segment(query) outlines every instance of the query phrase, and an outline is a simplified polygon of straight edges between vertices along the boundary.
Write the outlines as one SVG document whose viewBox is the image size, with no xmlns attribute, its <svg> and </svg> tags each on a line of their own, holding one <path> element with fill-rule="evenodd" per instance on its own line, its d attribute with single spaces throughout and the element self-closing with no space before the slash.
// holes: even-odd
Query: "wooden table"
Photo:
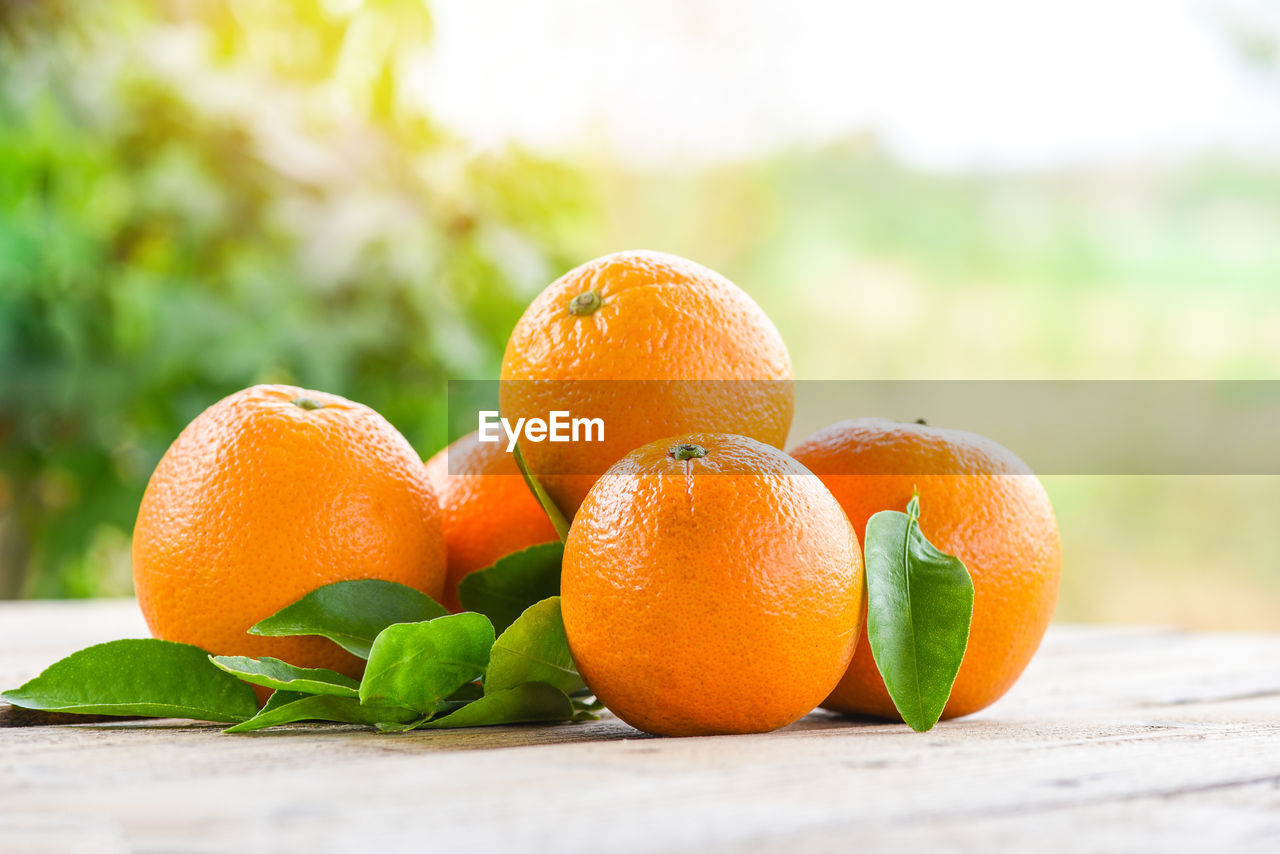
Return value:
<svg viewBox="0 0 1280 854">
<path fill-rule="evenodd" d="M 1055 626 L 1023 680 L 994 708 L 919 736 L 900 726 L 818 714 L 769 735 L 680 739 L 649 738 L 608 716 L 596 723 L 379 735 L 359 728 L 308 725 L 244 736 L 221 736 L 217 727 L 179 722 L 121 722 L 53 727 L 0 728 L 0 852 L 125 851 L 671 851 L 717 849 L 788 852 L 943 849 L 1280 851 L 1280 636 L 1188 634 L 1164 629 Z M 132 601 L 0 604 L 0 685 L 13 687 L 67 653 L 94 642 L 146 633 Z"/>
</svg>

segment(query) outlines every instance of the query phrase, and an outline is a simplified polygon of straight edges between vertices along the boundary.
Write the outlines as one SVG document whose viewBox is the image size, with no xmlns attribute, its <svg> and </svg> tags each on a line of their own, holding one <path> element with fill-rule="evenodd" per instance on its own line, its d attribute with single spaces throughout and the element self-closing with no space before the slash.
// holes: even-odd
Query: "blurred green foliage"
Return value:
<svg viewBox="0 0 1280 854">
<path fill-rule="evenodd" d="M 179 429 L 205 407 L 236 389 L 261 381 L 289 382 L 343 394 L 382 411 L 425 455 L 444 443 L 444 378 L 495 374 L 507 333 L 531 296 L 570 262 L 564 234 L 589 207 L 588 187 L 577 172 L 518 152 L 479 157 L 404 104 L 395 83 L 397 65 L 429 38 L 430 20 L 420 2 L 366 4 L 355 11 L 330 11 L 334 4 L 175 3 L 168 7 L 115 2 L 82 12 L 31 4 L 5 8 L 0 73 L 0 596 L 65 596 L 128 591 L 127 534 L 149 473 Z"/>
<path fill-rule="evenodd" d="M 1131 378 L 1264 379 L 1280 375 L 1280 175 L 1280 162 L 1207 155 L 1184 162 L 1084 167 L 1043 174 L 927 174 L 898 163 L 869 137 L 681 174 L 637 174 L 606 168 L 602 246 L 646 244 L 688 255 L 721 271 L 752 293 L 774 320 L 788 342 L 798 377 L 809 379 Z"/>
</svg>

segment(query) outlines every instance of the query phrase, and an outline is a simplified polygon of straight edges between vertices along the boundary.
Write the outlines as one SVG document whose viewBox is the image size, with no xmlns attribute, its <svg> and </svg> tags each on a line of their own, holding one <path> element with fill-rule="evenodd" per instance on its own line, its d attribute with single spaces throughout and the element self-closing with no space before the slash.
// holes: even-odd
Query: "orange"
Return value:
<svg viewBox="0 0 1280 854">
<path fill-rule="evenodd" d="M 787 725 L 808 713 L 834 688 L 850 661 L 863 617 L 863 572 L 857 537 L 837 502 L 819 480 L 783 452 L 748 437 L 703 432 L 647 444 L 624 457 L 593 486 L 575 518 L 566 544 L 562 576 L 562 615 L 573 658 L 590 689 L 616 715 L 642 731 L 665 735 L 765 732 Z"/>
<path fill-rule="evenodd" d="M 438 502 L 420 459 L 403 436 L 373 410 L 335 395 L 288 386 L 264 385 L 244 389 L 211 406 L 186 427 L 163 456 L 144 493 L 134 532 L 133 565 L 137 599 L 155 637 L 194 644 L 214 654 L 276 657 L 302 667 L 327 667 L 358 677 L 363 663 L 329 641 L 318 637 L 268 638 L 245 634 L 252 625 L 325 583 L 374 577 L 409 585 L 439 599 L 445 580 L 445 546 Z"/>
<path fill-rule="evenodd" d="M 692 261 L 659 252 L 632 251 L 603 256 L 566 273 L 545 289 L 529 306 L 509 338 L 501 370 L 500 408 L 505 418 L 546 417 L 553 409 L 604 421 L 604 442 L 520 443 L 526 460 L 565 514 L 571 518 L 596 478 L 623 455 L 647 442 L 682 432 L 713 431 L 746 435 L 781 448 L 789 432 L 794 406 L 793 374 L 787 349 L 772 322 L 748 295 L 721 275 Z"/>
<path fill-rule="evenodd" d="M 817 474 L 843 506 L 856 530 L 864 536 L 869 517 L 882 509 L 904 510 L 915 488 L 920 492 L 920 530 L 938 548 L 961 558 L 971 574 L 975 590 L 970 640 L 943 717 L 950 718 L 974 713 L 999 699 L 1019 677 L 1041 642 L 1056 603 L 1061 563 L 1060 539 L 1051 503 L 1041 483 L 1021 460 L 1000 444 L 972 433 L 876 419 L 842 421 L 819 431 L 793 450 L 794 457 Z M 831 709 L 900 720 L 876 668 L 868 642 L 862 642 L 845 677 L 823 705 Z"/>
<path fill-rule="evenodd" d="M 442 604 L 456 612 L 462 609 L 457 597 L 457 583 L 469 573 L 488 567 L 501 557 L 533 545 L 557 540 L 557 534 L 549 519 L 523 480 L 512 454 L 506 452 L 501 444 L 477 441 L 477 433 L 470 433 L 437 453 L 427 462 L 427 472 L 438 495 L 442 507 L 447 554 L 447 574 Z"/>
</svg>

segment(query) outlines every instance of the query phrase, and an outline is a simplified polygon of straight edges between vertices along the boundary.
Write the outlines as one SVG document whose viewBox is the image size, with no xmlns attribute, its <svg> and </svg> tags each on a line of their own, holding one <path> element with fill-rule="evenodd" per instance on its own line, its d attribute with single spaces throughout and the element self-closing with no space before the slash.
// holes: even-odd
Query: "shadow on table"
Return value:
<svg viewBox="0 0 1280 854">
<path fill-rule="evenodd" d="M 68 722 L 63 725 L 85 730 L 122 733 L 163 730 L 167 734 L 186 732 L 203 735 L 217 735 L 229 739 L 301 739 L 313 741 L 335 739 L 392 749 L 424 749 L 454 751 L 503 749 L 545 745 L 659 739 L 632 727 L 607 712 L 597 721 L 577 723 L 516 725 L 446 730 L 422 730 L 399 733 L 379 733 L 365 726 L 324 723 L 298 723 L 255 732 L 221 736 L 222 726 L 171 719 L 142 719 L 98 720 L 82 723 Z M 857 729 L 879 730 L 887 734 L 903 731 L 906 726 L 868 717 L 853 717 L 817 709 L 801 720 L 770 735 L 777 736 Z"/>
</svg>

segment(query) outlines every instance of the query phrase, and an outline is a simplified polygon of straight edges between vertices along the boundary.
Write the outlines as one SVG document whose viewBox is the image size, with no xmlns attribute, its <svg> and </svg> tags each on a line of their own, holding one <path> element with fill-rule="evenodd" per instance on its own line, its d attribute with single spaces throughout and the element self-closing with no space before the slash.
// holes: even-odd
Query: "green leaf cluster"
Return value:
<svg viewBox="0 0 1280 854">
<path fill-rule="evenodd" d="M 380 580 L 347 581 L 323 586 L 254 626 L 251 633 L 268 636 L 320 635 L 367 662 L 360 680 L 323 668 L 302 668 L 274 658 L 211 656 L 195 646 L 154 639 L 122 640 L 91 647 L 58 662 L 21 687 L 1 694 L 6 701 L 26 708 L 73 713 L 189 718 L 234 724 L 226 732 L 243 733 L 301 721 L 323 721 L 374 726 L 383 731 L 581 720 L 591 717 L 586 688 L 571 659 L 557 595 L 561 544 L 554 543 L 512 554 L 485 571 L 468 598 L 475 609 L 454 615 L 416 589 Z M 273 689 L 264 707 L 258 709 L 254 685 Z"/>
</svg>

